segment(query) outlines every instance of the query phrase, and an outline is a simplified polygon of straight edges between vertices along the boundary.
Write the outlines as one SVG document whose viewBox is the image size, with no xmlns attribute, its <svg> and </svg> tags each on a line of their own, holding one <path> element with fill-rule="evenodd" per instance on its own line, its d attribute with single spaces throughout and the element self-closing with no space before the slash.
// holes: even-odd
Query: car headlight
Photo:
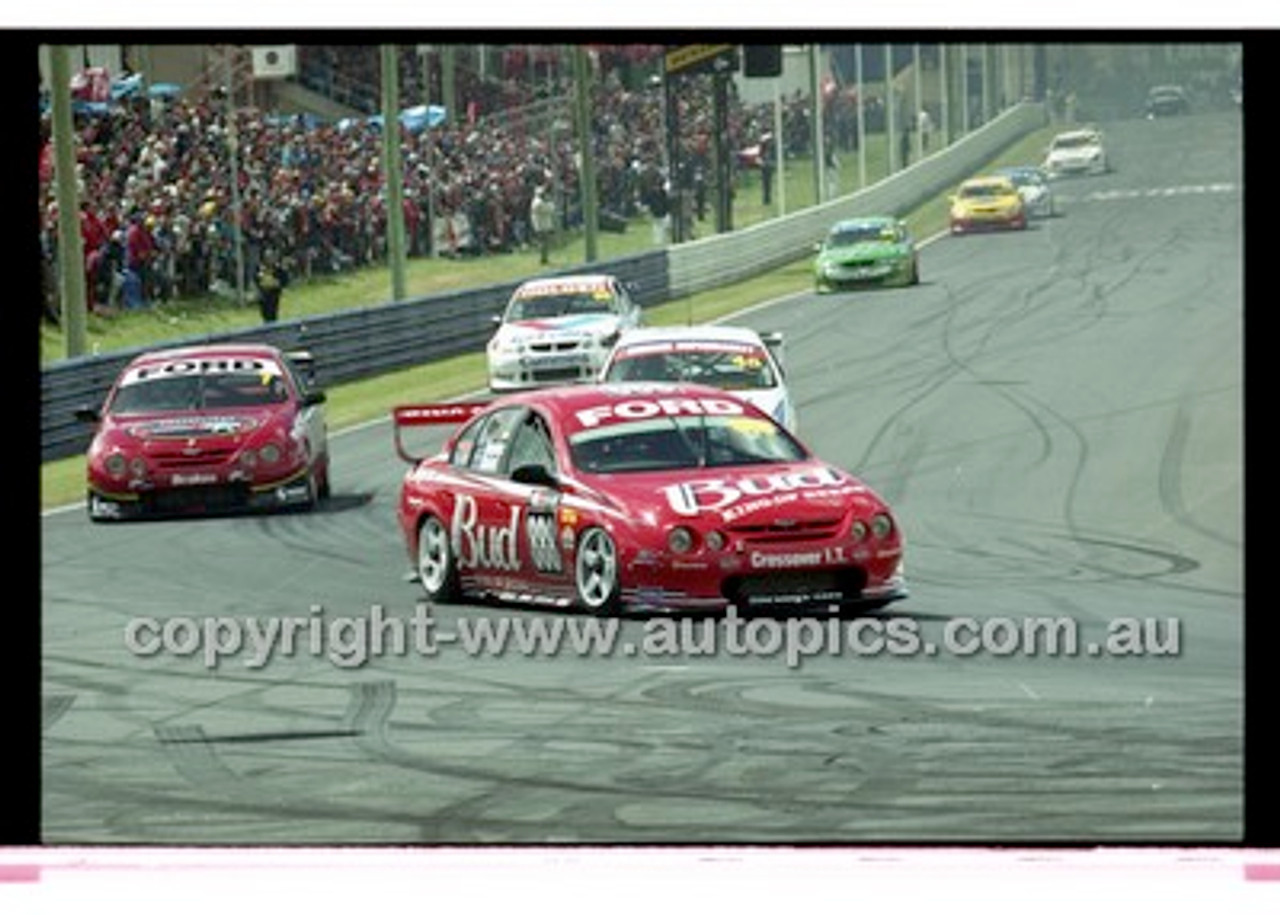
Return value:
<svg viewBox="0 0 1280 915">
<path fill-rule="evenodd" d="M 605 349 L 611 349 L 617 342 L 620 337 L 620 330 L 616 330 L 604 336 L 597 338 L 596 342 L 598 347 Z"/>
<path fill-rule="evenodd" d="M 104 459 L 103 464 L 104 470 L 111 476 L 117 478 L 123 478 L 128 468 L 128 462 L 124 455 L 119 452 L 113 452 Z"/>
<path fill-rule="evenodd" d="M 264 463 L 269 464 L 273 464 L 277 462 L 281 459 L 282 453 L 280 447 L 273 443 L 268 443 L 261 448 L 258 452 L 259 459 Z"/>
<path fill-rule="evenodd" d="M 887 514 L 881 513 L 876 515 L 872 518 L 870 526 L 871 532 L 877 539 L 883 539 L 889 536 L 894 529 L 894 525 L 892 519 Z"/>
<path fill-rule="evenodd" d="M 667 541 L 668 550 L 676 554 L 683 554 L 693 550 L 696 541 L 693 533 L 688 527 L 681 526 L 673 528 L 668 534 Z"/>
</svg>

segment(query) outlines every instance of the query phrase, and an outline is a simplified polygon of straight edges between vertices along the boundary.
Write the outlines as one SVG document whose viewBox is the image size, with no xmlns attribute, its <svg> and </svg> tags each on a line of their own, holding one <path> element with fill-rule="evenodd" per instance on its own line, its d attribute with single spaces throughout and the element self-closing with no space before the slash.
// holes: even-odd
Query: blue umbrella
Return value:
<svg viewBox="0 0 1280 915">
<path fill-rule="evenodd" d="M 442 106 L 434 105 L 420 105 L 400 110 L 398 119 L 402 126 L 412 133 L 420 133 L 424 128 L 438 126 L 444 122 L 446 109 Z M 368 125 L 381 129 L 383 122 L 382 114 L 368 116 L 365 121 Z"/>
<path fill-rule="evenodd" d="M 412 133 L 417 133 L 426 128 L 440 126 L 445 120 L 446 110 L 443 106 L 433 105 L 420 105 L 401 110 L 399 117 L 401 124 Z"/>
<path fill-rule="evenodd" d="M 182 88 L 180 85 L 173 83 L 158 83 L 151 85 L 148 89 L 148 96 L 153 99 L 160 98 L 175 98 L 181 94 Z"/>
<path fill-rule="evenodd" d="M 112 81 L 110 90 L 112 99 L 117 100 L 132 96 L 142 88 L 143 75 L 139 73 L 116 79 Z"/>
</svg>

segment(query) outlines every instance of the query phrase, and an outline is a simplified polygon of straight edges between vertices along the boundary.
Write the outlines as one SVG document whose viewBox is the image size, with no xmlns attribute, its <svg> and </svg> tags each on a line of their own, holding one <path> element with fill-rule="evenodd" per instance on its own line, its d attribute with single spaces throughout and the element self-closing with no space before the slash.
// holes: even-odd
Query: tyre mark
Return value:
<svg viewBox="0 0 1280 915">
<path fill-rule="evenodd" d="M 1185 404 L 1179 404 L 1174 417 L 1160 464 L 1158 479 L 1158 488 L 1161 500 L 1166 510 L 1181 525 L 1211 540 L 1233 548 L 1242 548 L 1242 542 L 1238 539 L 1216 531 L 1199 522 L 1186 507 L 1182 492 L 1183 462 L 1191 424 L 1190 413 Z"/>
</svg>

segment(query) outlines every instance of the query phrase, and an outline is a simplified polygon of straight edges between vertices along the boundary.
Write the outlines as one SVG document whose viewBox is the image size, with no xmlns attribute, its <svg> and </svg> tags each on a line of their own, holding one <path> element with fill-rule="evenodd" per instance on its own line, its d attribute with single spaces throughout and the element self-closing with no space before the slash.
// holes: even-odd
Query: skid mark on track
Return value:
<svg viewBox="0 0 1280 915">
<path fill-rule="evenodd" d="M 73 704 L 76 698 L 75 694 L 58 694 L 56 695 L 46 695 L 42 698 L 41 709 L 42 713 L 41 720 L 41 731 L 50 729 Z"/>
<path fill-rule="evenodd" d="M 1166 510 L 1179 524 L 1213 541 L 1235 548 L 1243 547 L 1240 540 L 1212 529 L 1203 524 L 1187 509 L 1183 496 L 1182 484 L 1183 476 L 1183 463 L 1191 426 L 1191 415 L 1185 404 L 1180 404 L 1174 416 L 1159 467 L 1158 485 L 1161 501 Z"/>
</svg>

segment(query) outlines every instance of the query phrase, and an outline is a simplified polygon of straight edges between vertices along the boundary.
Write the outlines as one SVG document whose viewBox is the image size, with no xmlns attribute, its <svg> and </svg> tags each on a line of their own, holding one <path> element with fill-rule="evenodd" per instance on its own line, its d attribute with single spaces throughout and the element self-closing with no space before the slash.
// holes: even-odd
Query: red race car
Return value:
<svg viewBox="0 0 1280 915">
<path fill-rule="evenodd" d="M 294 506 L 308 509 L 330 494 L 328 434 L 322 407 L 326 395 L 309 384 L 311 358 L 303 353 L 286 354 L 271 346 L 260 344 L 215 344 L 157 351 L 141 355 L 127 365 L 110 390 L 101 409 L 82 408 L 76 417 L 97 427 L 87 455 L 88 515 L 95 522 L 148 515 L 166 515 Z"/>
<path fill-rule="evenodd" d="M 885 503 L 859 479 L 821 460 L 760 409 L 717 388 L 692 384 L 623 383 L 555 388 L 508 395 L 490 402 L 408 405 L 393 410 L 395 448 L 413 466 L 403 480 L 397 515 L 417 577 L 429 600 L 445 603 L 465 596 L 589 610 L 775 609 L 839 605 L 871 609 L 905 596 L 902 533 Z M 461 424 L 436 455 L 421 457 L 406 444 L 412 426 Z"/>
</svg>

